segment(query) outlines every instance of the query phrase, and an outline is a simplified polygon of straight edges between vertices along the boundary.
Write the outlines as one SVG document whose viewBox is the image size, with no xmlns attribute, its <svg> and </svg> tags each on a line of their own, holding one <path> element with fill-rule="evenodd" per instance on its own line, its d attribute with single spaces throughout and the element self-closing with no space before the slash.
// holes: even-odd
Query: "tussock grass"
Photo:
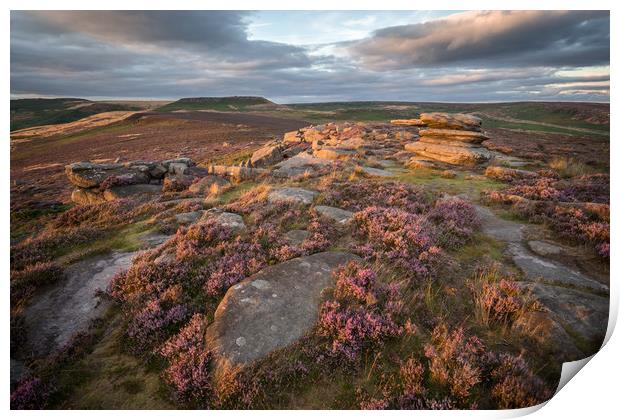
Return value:
<svg viewBox="0 0 620 420">
<path fill-rule="evenodd" d="M 562 178 L 568 178 L 590 174 L 594 172 L 592 168 L 586 164 L 574 158 L 570 157 L 556 157 L 549 162 L 549 167 L 554 170 L 557 171 Z"/>
</svg>

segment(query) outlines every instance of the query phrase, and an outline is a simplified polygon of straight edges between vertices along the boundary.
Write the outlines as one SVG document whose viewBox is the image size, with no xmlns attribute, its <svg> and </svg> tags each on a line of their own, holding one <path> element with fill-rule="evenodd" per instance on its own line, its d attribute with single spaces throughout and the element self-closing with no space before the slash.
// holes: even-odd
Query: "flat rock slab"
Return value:
<svg viewBox="0 0 620 420">
<path fill-rule="evenodd" d="M 471 131 L 447 129 L 436 129 L 431 128 L 427 129 L 422 129 L 418 132 L 420 137 L 426 137 L 444 139 L 448 140 L 465 142 L 470 143 L 480 143 L 488 138 L 487 136 L 477 131 Z"/>
<path fill-rule="evenodd" d="M 331 160 L 341 160 L 348 159 L 356 155 L 357 153 L 356 151 L 342 148 L 337 148 L 325 147 L 314 151 L 314 155 L 319 158 Z"/>
<path fill-rule="evenodd" d="M 375 177 L 392 177 L 395 175 L 389 171 L 381 169 L 361 166 L 359 169 L 361 172 L 367 175 Z"/>
<path fill-rule="evenodd" d="M 475 206 L 477 214 L 481 220 L 483 233 L 497 240 L 510 243 L 520 243 L 523 238 L 524 225 L 511 221 L 503 219 L 497 216 L 488 208 L 480 206 Z"/>
<path fill-rule="evenodd" d="M 497 240 L 508 243 L 508 253 L 517 267 L 522 271 L 527 279 L 531 281 L 546 281 L 589 290 L 605 293 L 609 290 L 607 286 L 556 261 L 552 261 L 531 252 L 522 244 L 524 225 L 511 221 L 502 219 L 497 216 L 488 208 L 476 206 L 477 213 L 481 220 L 483 233 Z"/>
<path fill-rule="evenodd" d="M 66 269 L 67 279 L 63 282 L 54 286 L 35 298 L 32 303 L 24 311 L 27 335 L 27 350 L 37 356 L 44 356 L 65 345 L 74 334 L 87 328 L 91 320 L 103 315 L 109 304 L 95 295 L 97 291 L 106 289 L 114 275 L 130 266 L 136 252 L 120 253 L 115 252 L 104 256 L 100 256 L 79 262 Z"/>
<path fill-rule="evenodd" d="M 193 212 L 188 212 L 176 214 L 175 217 L 177 222 L 181 224 L 189 224 L 193 223 L 199 219 L 201 218 L 204 213 L 204 211 L 191 211 Z"/>
<path fill-rule="evenodd" d="M 609 298 L 562 287 L 536 283 L 522 283 L 541 303 L 549 309 L 558 322 L 589 341 L 602 341 L 606 333 L 608 324 L 609 304 Z"/>
<path fill-rule="evenodd" d="M 482 120 L 474 115 L 455 113 L 456 114 L 446 113 L 434 112 L 432 113 L 424 113 L 420 114 L 420 120 L 426 125 L 431 128 L 464 130 L 479 131 Z"/>
<path fill-rule="evenodd" d="M 608 292 L 609 288 L 605 285 L 598 282 L 576 271 L 569 268 L 558 262 L 548 260 L 532 254 L 524 247 L 520 245 L 512 245 L 508 248 L 513 261 L 525 275 L 527 279 L 534 281 L 541 280 L 584 289 L 588 289 L 597 292 Z"/>
<path fill-rule="evenodd" d="M 272 190 L 268 195 L 268 201 L 274 204 L 281 203 L 304 204 L 311 204 L 315 197 L 318 193 L 314 191 L 304 189 L 295 187 L 286 187 Z"/>
<path fill-rule="evenodd" d="M 291 245 L 299 245 L 309 237 L 310 233 L 306 230 L 293 229 L 289 231 L 284 234 L 284 240 Z"/>
<path fill-rule="evenodd" d="M 353 260 L 359 260 L 358 256 L 343 252 L 324 252 L 293 259 L 277 265 L 268 267 L 229 289 L 215 312 L 214 322 L 208 327 L 206 334 L 208 349 L 214 352 L 216 359 L 216 369 L 221 370 L 248 363 L 262 358 L 273 351 L 287 346 L 295 342 L 312 329 L 316 322 L 322 292 L 325 288 L 333 286 L 332 272 L 339 266 Z"/>
<path fill-rule="evenodd" d="M 242 230 L 246 228 L 244 221 L 242 216 L 238 214 L 227 212 L 206 212 L 204 216 L 213 220 L 220 225 L 226 227 L 230 228 L 233 230 Z"/>
<path fill-rule="evenodd" d="M 352 212 L 342 209 L 334 207 L 318 205 L 313 208 L 321 215 L 327 218 L 335 221 L 341 224 L 345 224 L 352 218 L 353 214 Z"/>
<path fill-rule="evenodd" d="M 554 244 L 547 241 L 542 241 L 534 240 L 528 242 L 530 249 L 535 253 L 542 256 L 558 255 L 565 251 L 567 253 L 570 252 L 563 247 L 559 245 Z"/>
</svg>

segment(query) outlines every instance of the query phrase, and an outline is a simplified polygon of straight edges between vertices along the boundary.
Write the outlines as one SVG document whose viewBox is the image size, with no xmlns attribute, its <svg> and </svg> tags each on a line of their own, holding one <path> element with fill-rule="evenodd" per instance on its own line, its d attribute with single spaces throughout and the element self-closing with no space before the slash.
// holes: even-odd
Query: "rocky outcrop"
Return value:
<svg viewBox="0 0 620 420">
<path fill-rule="evenodd" d="M 391 120 L 390 123 L 396 125 L 409 126 L 413 126 L 422 127 L 426 125 L 421 119 L 397 119 L 395 120 Z"/>
<path fill-rule="evenodd" d="M 420 113 L 420 119 L 427 127 L 431 128 L 476 131 L 481 131 L 481 119 L 472 115 L 456 113 L 454 114 L 434 112 L 432 113 Z"/>
<path fill-rule="evenodd" d="M 217 308 L 213 323 L 207 328 L 206 335 L 207 348 L 215 357 L 216 377 L 227 370 L 238 367 L 262 358 L 273 351 L 288 346 L 303 337 L 316 323 L 322 291 L 326 288 L 333 286 L 332 272 L 339 266 L 350 261 L 359 260 L 358 256 L 343 252 L 323 252 L 309 256 L 297 258 L 266 268 L 229 289 Z"/>
<path fill-rule="evenodd" d="M 140 194 L 154 194 L 162 192 L 160 184 L 165 177 L 179 175 L 187 176 L 193 172 L 198 172 L 194 162 L 188 158 L 178 158 L 159 162 L 142 160 L 124 163 L 100 164 L 89 162 L 79 162 L 70 164 L 65 167 L 65 172 L 68 179 L 76 188 L 72 194 L 72 200 L 79 204 L 94 204 Z"/>
<path fill-rule="evenodd" d="M 421 129 L 419 141 L 405 145 L 405 150 L 416 153 L 416 155 L 437 161 L 457 165 L 473 166 L 487 161 L 492 157 L 492 153 L 480 144 L 488 138 L 481 132 L 481 120 L 477 117 L 465 114 L 423 113 L 420 118 L 428 128 Z"/>
<path fill-rule="evenodd" d="M 211 165 L 208 169 L 209 173 L 215 175 L 231 178 L 238 181 L 249 180 L 255 179 L 266 174 L 270 172 L 265 169 L 259 168 L 255 168 L 244 166 L 233 166 L 215 165 Z"/>
<path fill-rule="evenodd" d="M 283 160 L 282 151 L 282 146 L 275 144 L 271 144 L 263 147 L 254 152 L 250 160 L 252 166 L 259 167 L 270 166 L 279 162 Z"/>
</svg>

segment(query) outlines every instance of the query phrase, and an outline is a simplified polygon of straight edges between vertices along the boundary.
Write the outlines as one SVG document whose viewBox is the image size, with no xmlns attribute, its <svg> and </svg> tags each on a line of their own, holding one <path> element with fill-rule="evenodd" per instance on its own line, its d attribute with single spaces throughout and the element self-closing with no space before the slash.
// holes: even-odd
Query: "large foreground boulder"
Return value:
<svg viewBox="0 0 620 420">
<path fill-rule="evenodd" d="M 337 267 L 360 258 L 352 254 L 343 252 L 323 252 L 309 256 L 297 258 L 264 269 L 229 289 L 216 310 L 213 323 L 208 327 L 206 334 L 207 349 L 215 355 L 216 376 L 224 371 L 262 358 L 273 351 L 287 346 L 295 342 L 312 329 L 317 320 L 322 291 L 334 284 L 332 273 Z"/>
</svg>

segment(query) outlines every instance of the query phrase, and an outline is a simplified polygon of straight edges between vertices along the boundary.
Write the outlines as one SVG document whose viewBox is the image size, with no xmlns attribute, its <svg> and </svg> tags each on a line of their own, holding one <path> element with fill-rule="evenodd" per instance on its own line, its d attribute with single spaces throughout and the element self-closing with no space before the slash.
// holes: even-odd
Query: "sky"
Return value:
<svg viewBox="0 0 620 420">
<path fill-rule="evenodd" d="M 77 97 L 91 99 L 175 99 L 183 97 L 247 95 L 262 96 L 279 103 L 377 100 L 396 101 L 490 102 L 513 101 L 586 101 L 609 102 L 610 19 L 607 11 L 193 11 L 11 11 L 11 97 Z"/>
</svg>

